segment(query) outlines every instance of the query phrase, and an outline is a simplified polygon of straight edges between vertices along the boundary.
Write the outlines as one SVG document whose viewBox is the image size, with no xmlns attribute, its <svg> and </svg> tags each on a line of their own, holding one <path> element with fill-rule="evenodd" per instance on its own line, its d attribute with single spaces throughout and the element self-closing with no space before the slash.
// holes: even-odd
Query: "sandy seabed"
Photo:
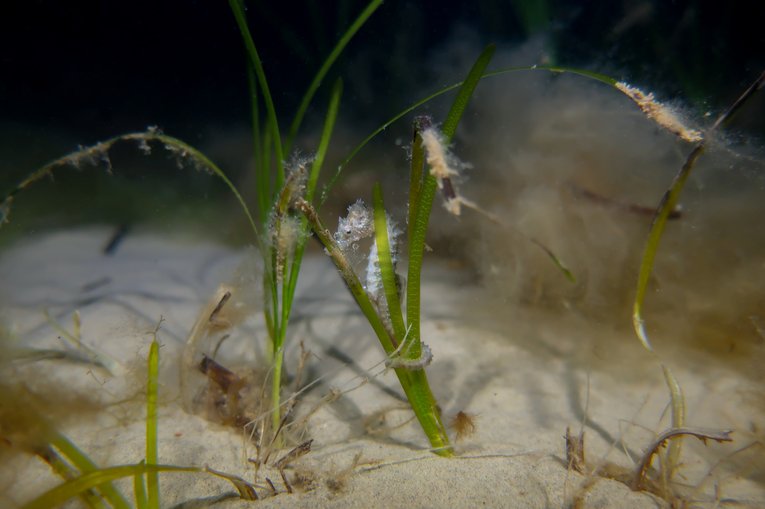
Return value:
<svg viewBox="0 0 765 509">
<path fill-rule="evenodd" d="M 5 365 L 5 384 L 22 383 L 49 405 L 50 415 L 61 431 L 102 466 L 138 462 L 145 456 L 145 362 L 153 331 L 161 317 L 159 457 L 162 464 L 205 466 L 237 475 L 258 485 L 259 503 L 217 498 L 233 491 L 225 481 L 199 474 L 161 474 L 162 507 L 255 507 L 666 507 L 670 502 L 646 491 L 634 491 L 614 477 L 631 475 L 645 449 L 668 425 L 668 395 L 658 361 L 645 352 L 634 338 L 624 339 L 630 330 L 595 324 L 581 317 L 489 301 L 467 272 L 437 260 L 427 260 L 423 289 L 423 337 L 435 354 L 427 374 L 447 422 L 460 411 L 475 416 L 475 432 L 455 443 L 457 458 L 443 459 L 428 451 L 426 438 L 408 410 L 393 372 L 385 372 L 383 352 L 328 259 L 319 255 L 308 256 L 301 277 L 286 357 L 287 372 L 294 376 L 301 342 L 310 353 L 303 377 L 314 385 L 301 395 L 296 412 L 303 415 L 314 409 L 301 438 L 313 438 L 312 451 L 292 464 L 286 473 L 295 485 L 295 493 L 287 494 L 278 472 L 264 468 L 255 476 L 254 446 L 241 430 L 216 424 L 183 410 L 179 373 L 184 342 L 199 312 L 222 281 L 254 285 L 248 276 L 234 276 L 243 259 L 253 254 L 195 241 L 138 234 L 127 236 L 111 257 L 103 254 L 110 230 L 75 230 L 30 237 L 3 253 L 0 265 L 2 288 L 2 322 L 8 331 L 7 347 L 69 350 L 43 313 L 71 331 L 73 312 L 80 311 L 82 341 L 107 358 L 112 372 L 66 358 Z M 686 393 L 688 426 L 733 430 L 733 443 L 704 443 L 687 437 L 672 491 L 695 507 L 765 507 L 765 463 L 762 450 L 762 385 L 711 357 L 674 355 L 669 363 Z M 0 505 L 13 508 L 61 482 L 42 460 L 6 449 L 0 470 Z M 216 358 L 231 369 L 245 369 L 262 358 L 266 338 L 257 302 L 249 302 L 251 316 L 226 332 L 231 334 Z M 584 474 L 568 467 L 564 436 L 568 427 L 574 436 L 584 429 Z M 336 401 L 318 405 L 332 389 L 344 392 Z M 132 497 L 132 481 L 117 484 Z M 273 495 L 264 477 L 272 480 L 278 493 Z"/>
</svg>

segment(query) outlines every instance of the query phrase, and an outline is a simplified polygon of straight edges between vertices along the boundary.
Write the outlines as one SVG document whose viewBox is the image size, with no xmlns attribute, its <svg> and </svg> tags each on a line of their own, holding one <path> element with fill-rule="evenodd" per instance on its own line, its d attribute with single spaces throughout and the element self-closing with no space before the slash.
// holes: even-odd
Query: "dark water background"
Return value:
<svg viewBox="0 0 765 509">
<path fill-rule="evenodd" d="M 118 134 L 158 125 L 168 133 L 204 148 L 217 144 L 216 160 L 235 178 L 248 170 L 241 143 L 226 147 L 226 133 L 245 130 L 250 122 L 243 49 L 227 1 L 13 1 L 4 4 L 0 24 L 2 78 L 0 84 L 0 187 L 2 193 L 35 168 L 78 147 Z M 326 79 L 307 118 L 307 130 L 320 121 L 332 82 L 340 75 L 346 81 L 340 120 L 360 138 L 406 105 L 447 83 L 434 61 L 446 46 L 467 38 L 478 48 L 491 42 L 507 45 L 521 44 L 533 38 L 541 41 L 539 55 L 527 64 L 547 62 L 599 71 L 653 90 L 664 99 L 679 101 L 699 115 L 709 111 L 714 115 L 728 105 L 765 66 L 765 37 L 760 26 L 765 10 L 762 3 L 679 1 L 576 2 L 571 0 L 450 2 L 387 0 L 359 32 Z M 367 2 L 342 0 L 298 0 L 283 2 L 248 2 L 251 25 L 284 128 L 308 83 L 340 35 Z M 156 168 L 137 172 L 149 192 L 135 191 L 149 203 L 177 203 L 178 193 L 156 184 L 165 180 L 178 182 L 189 209 L 199 208 L 192 197 L 216 192 L 158 161 L 139 163 Z M 132 199 L 109 213 L 109 188 L 131 188 L 134 180 L 128 173 L 127 182 L 86 179 L 71 185 L 108 222 L 148 213 Z M 765 140 L 764 99 L 756 97 L 737 120 L 735 131 L 748 140 Z M 51 207 L 66 211 L 65 192 L 52 191 L 41 201 L 63 200 Z M 341 152 L 355 145 L 355 137 L 336 149 Z M 448 82 L 458 81 L 463 76 L 457 73 Z M 136 151 L 125 150 L 127 159 Z"/>
</svg>

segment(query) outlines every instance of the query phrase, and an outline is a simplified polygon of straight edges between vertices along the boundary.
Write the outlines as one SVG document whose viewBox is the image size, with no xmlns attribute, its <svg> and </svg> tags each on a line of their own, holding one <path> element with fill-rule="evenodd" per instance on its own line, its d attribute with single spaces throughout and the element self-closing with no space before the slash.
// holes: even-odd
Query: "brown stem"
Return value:
<svg viewBox="0 0 765 509">
<path fill-rule="evenodd" d="M 731 434 L 733 430 L 705 430 L 697 428 L 679 427 L 681 428 L 670 428 L 659 435 L 644 455 L 640 464 L 636 471 L 630 486 L 635 492 L 640 489 L 646 473 L 652 461 L 653 457 L 664 444 L 670 439 L 684 435 L 693 436 L 705 443 L 708 438 L 717 442 L 728 442 L 732 441 Z"/>
</svg>

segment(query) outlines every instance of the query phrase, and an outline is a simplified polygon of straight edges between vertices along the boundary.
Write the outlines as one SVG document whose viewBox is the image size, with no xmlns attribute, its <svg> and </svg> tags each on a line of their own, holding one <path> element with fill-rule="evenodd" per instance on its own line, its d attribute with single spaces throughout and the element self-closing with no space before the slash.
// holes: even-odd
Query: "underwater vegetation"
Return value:
<svg viewBox="0 0 765 509">
<path fill-rule="evenodd" d="M 172 472 L 225 479 L 233 485 L 234 493 L 211 494 L 216 502 L 228 498 L 254 500 L 315 488 L 315 481 L 294 466 L 315 451 L 310 419 L 351 392 L 393 371 L 421 433 L 417 445 L 440 457 L 460 457 L 458 443 L 464 443 L 498 417 L 458 407 L 449 421 L 438 399 L 440 386 L 427 377 L 441 352 L 423 339 L 434 332 L 425 325 L 423 276 L 428 251 L 454 252 L 485 285 L 481 302 L 461 304 L 460 317 L 487 329 L 512 327 L 524 311 L 508 311 L 516 302 L 547 311 L 570 310 L 577 318 L 598 320 L 619 329 L 630 324 L 648 359 L 634 371 L 653 365 L 664 379 L 669 420 L 639 456 L 626 451 L 635 464 L 631 469 L 585 459 L 586 404 L 580 434 L 565 433 L 565 472 L 618 480 L 633 491 L 645 491 L 674 506 L 690 500 L 679 479 L 683 474 L 683 437 L 726 444 L 739 432 L 730 428 L 700 428 L 691 422 L 683 382 L 674 369 L 683 350 L 664 349 L 655 339 L 681 329 L 664 316 L 678 310 L 670 305 L 655 313 L 650 303 L 664 280 L 656 275 L 666 251 L 681 265 L 702 265 L 673 243 L 672 222 L 687 223 L 681 197 L 708 152 L 729 150 L 723 131 L 765 84 L 764 71 L 710 125 L 691 125 L 679 110 L 632 84 L 587 70 L 550 64 L 498 66 L 494 44 L 473 53 L 458 78 L 396 113 L 350 150 L 332 173 L 322 176 L 344 94 L 344 80 L 328 80 L 331 67 L 383 3 L 372 0 L 348 25 L 312 79 L 285 130 L 253 32 L 258 29 L 240 0 L 228 1 L 245 49 L 252 132 L 253 190 L 246 191 L 200 149 L 155 127 L 110 138 L 50 162 L 13 186 L 0 203 L 0 224 L 10 223 L 36 185 L 67 170 L 103 168 L 110 174 L 121 171 L 110 156 L 121 145 L 146 155 L 164 151 L 181 170 L 208 172 L 227 188 L 244 216 L 257 258 L 209 296 L 175 351 L 168 347 L 167 377 L 174 389 L 160 384 L 163 317 L 156 316 L 148 350 L 129 363 L 83 342 L 81 315 L 75 310 L 70 328 L 45 310 L 46 322 L 65 347 L 16 347 L 11 329 L 3 356 L 2 443 L 10 450 L 43 461 L 60 480 L 58 485 L 21 503 L 23 507 L 53 507 L 77 497 L 85 507 L 161 507 L 163 477 Z M 313 401 L 310 393 L 323 382 L 311 372 L 312 354 L 300 343 L 298 287 L 310 239 L 316 239 L 382 348 L 383 360 L 352 379 L 351 387 L 332 389 Z M 71 405 L 99 426 L 100 413 L 132 413 L 143 406 L 145 449 L 127 463 L 102 467 L 59 430 L 58 417 L 34 379 L 37 368 L 52 362 L 83 364 L 104 377 L 133 376 L 110 403 L 71 394 Z M 200 416 L 233 429 L 254 453 L 242 453 L 251 472 L 248 478 L 197 464 L 165 464 L 159 451 L 163 407 L 179 401 L 183 412 L 169 413 L 172 420 Z M 355 195 L 338 200 L 348 205 L 334 232 L 325 224 L 323 206 L 333 198 L 352 161 L 398 120 L 411 121 L 407 180 L 376 171 L 363 174 L 370 205 Z M 745 295 L 740 302 L 697 313 L 705 318 L 736 321 L 742 313 L 749 318 L 751 342 L 729 339 L 742 354 L 756 356 L 763 338 L 760 288 L 717 289 L 723 297 Z M 566 123 L 579 106 L 566 97 L 581 97 L 572 83 L 586 83 L 593 102 L 604 96 L 635 114 L 630 120 L 584 122 L 587 112 Z M 312 155 L 297 153 L 302 125 L 323 84 L 332 81 Z M 601 130 L 622 138 L 623 153 L 604 143 L 596 154 L 579 151 L 581 172 L 571 171 L 558 142 L 584 146 Z M 500 128 L 478 129 L 494 115 L 512 120 L 531 114 L 554 124 L 509 125 L 519 137 L 511 148 Z M 360 453 L 323 483 L 333 493 L 343 491 L 350 474 L 372 464 Z M 264 354 L 255 359 L 224 355 L 241 333 Z M 665 160 L 632 181 L 623 167 L 604 178 L 599 168 L 639 165 L 651 157 Z M 637 116 L 656 141 L 649 157 L 631 129 Z M 103 249 L 105 257 L 114 253 L 130 229 L 121 225 Z M 550 88 L 540 101 L 522 97 L 543 80 Z M 262 316 L 262 329 L 255 335 L 246 327 L 255 310 Z M 762 269 L 744 264 L 743 273 L 757 286 Z M 377 415 L 386 434 L 395 428 L 385 410 Z M 761 182 L 762 163 L 752 156 L 753 182 Z M 515 101 L 497 101 L 515 79 Z M 300 345 L 300 354 L 292 367 L 285 352 Z M 554 149 L 540 155 L 531 150 L 541 140 Z M 523 171 L 510 172 L 505 166 L 527 158 Z M 570 504 L 579 507 L 588 489 L 586 484 Z M 633 194 L 623 188 L 642 180 L 643 187 Z M 433 105 L 445 97 L 450 101 L 442 113 Z M 369 435 L 376 434 L 373 419 L 364 424 Z M 673 174 L 663 171 L 681 155 Z M 750 431 L 755 438 L 758 432 L 754 416 Z M 756 439 L 743 448 L 762 447 Z M 751 367 L 744 376 L 757 378 Z"/>
</svg>

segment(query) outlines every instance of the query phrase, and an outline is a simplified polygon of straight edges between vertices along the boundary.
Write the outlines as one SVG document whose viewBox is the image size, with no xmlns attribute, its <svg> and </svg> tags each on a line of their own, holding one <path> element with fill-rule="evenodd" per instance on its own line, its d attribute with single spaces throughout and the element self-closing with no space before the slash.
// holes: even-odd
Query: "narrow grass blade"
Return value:
<svg viewBox="0 0 765 509">
<path fill-rule="evenodd" d="M 52 446 L 47 445 L 34 449 L 33 452 L 44 461 L 50 465 L 53 471 L 63 479 L 68 480 L 75 478 L 80 473 L 63 459 L 59 453 Z M 86 506 L 93 509 L 104 509 L 108 507 L 101 495 L 94 490 L 89 490 L 79 495 Z"/>
<path fill-rule="evenodd" d="M 258 211 L 260 224 L 264 225 L 267 220 L 272 194 L 270 183 L 268 161 L 268 140 L 261 131 L 257 78 L 252 64 L 248 58 L 247 63 L 247 77 L 250 100 L 253 147 L 253 160 Z"/>
<path fill-rule="evenodd" d="M 704 150 L 704 144 L 700 143 L 692 151 L 680 171 L 676 176 L 670 188 L 664 194 L 652 223 L 646 243 L 640 265 L 636 295 L 633 305 L 633 325 L 638 338 L 646 349 L 653 352 L 653 347 L 648 337 L 642 315 L 642 309 L 650 277 L 653 269 L 655 258 L 669 215 L 675 208 L 678 202 L 680 194 L 696 162 Z"/>
<path fill-rule="evenodd" d="M 260 164 L 258 170 L 257 180 L 260 181 L 265 191 L 265 200 L 263 205 L 264 211 L 261 220 L 262 229 L 266 230 L 270 219 L 269 214 L 276 196 L 276 192 L 273 188 L 274 183 L 270 171 L 272 164 L 272 132 L 269 127 L 269 123 L 266 119 L 266 124 L 263 130 L 261 153 L 259 156 Z"/>
<path fill-rule="evenodd" d="M 257 500 L 257 494 L 253 485 L 237 476 L 231 475 L 208 468 L 188 467 L 169 465 L 149 465 L 142 462 L 137 464 L 121 465 L 95 470 L 68 481 L 44 493 L 23 505 L 20 509 L 47 509 L 60 506 L 72 498 L 80 495 L 88 490 L 106 485 L 111 485 L 112 481 L 128 477 L 143 476 L 147 474 L 165 472 L 188 473 L 200 473 L 214 476 L 229 481 L 239 493 L 241 498 L 245 500 Z M 124 505 L 114 506 L 129 509 L 129 505 L 125 501 Z"/>
<path fill-rule="evenodd" d="M 32 172 L 5 196 L 0 208 L 5 207 L 9 208 L 14 197 L 34 183 L 46 177 L 51 176 L 56 169 L 67 166 L 77 168 L 87 164 L 99 164 L 117 142 L 130 141 L 137 142 L 142 149 L 150 142 L 160 142 L 165 149 L 183 161 L 191 162 L 194 168 L 208 171 L 220 179 L 229 189 L 235 197 L 248 220 L 256 241 L 260 244 L 260 239 L 255 221 L 246 203 L 236 187 L 228 178 L 224 172 L 200 151 L 178 139 L 164 134 L 154 128 L 144 132 L 137 132 L 114 137 L 55 160 Z"/>
<path fill-rule="evenodd" d="M 490 44 L 481 53 L 463 82 L 446 118 L 441 128 L 443 134 L 450 142 L 456 132 L 457 127 L 475 89 L 481 79 L 486 68 L 490 62 L 496 49 L 495 44 Z"/>
<path fill-rule="evenodd" d="M 137 509 L 148 509 L 149 506 L 145 483 L 144 480 L 144 474 L 143 473 L 139 474 L 134 474 L 134 493 L 135 501 Z"/>
<path fill-rule="evenodd" d="M 285 146 L 287 151 L 289 150 L 299 129 L 305 114 L 315 94 L 329 70 L 353 37 L 372 15 L 382 4 L 384 0 L 372 0 L 366 7 L 358 17 L 345 32 L 324 62 L 314 78 L 303 97 L 291 125 Z"/>
<path fill-rule="evenodd" d="M 408 249 L 409 253 L 406 294 L 406 321 L 408 330 L 413 342 L 419 342 L 420 335 L 421 275 L 425 246 L 425 241 L 432 205 L 437 187 L 436 179 L 428 173 L 424 178 L 423 184 L 419 194 L 419 201 L 414 223 L 409 225 L 412 232 L 411 239 Z"/>
<path fill-rule="evenodd" d="M 342 80 L 338 80 L 333 89 L 325 120 L 319 145 L 312 164 L 306 187 L 305 199 L 310 203 L 312 202 L 320 173 L 325 159 L 338 114 L 340 101 L 342 95 L 343 85 Z M 294 300 L 294 294 L 305 248 L 306 237 L 299 240 L 289 272 L 288 284 L 285 290 L 285 302 L 290 303 Z M 283 318 L 288 320 L 289 314 L 289 306 Z M 304 221 L 302 230 L 307 227 Z"/>
<path fill-rule="evenodd" d="M 437 185 L 436 179 L 427 172 L 417 194 L 416 211 L 413 222 L 408 225 L 411 231 L 410 237 L 407 288 L 406 318 L 407 330 L 413 350 L 410 355 L 419 355 L 421 351 L 420 328 L 420 296 L 421 275 L 426 235 L 431 211 Z M 433 396 L 424 370 L 420 369 L 412 371 L 397 369 L 397 374 L 402 381 L 402 385 L 420 423 L 438 454 L 449 456 L 453 454 L 437 404 Z M 470 99 L 494 52 L 494 45 L 485 49 L 476 61 L 462 85 L 452 106 L 443 127 L 446 138 L 451 139 Z"/>
<path fill-rule="evenodd" d="M 268 120 L 272 135 L 277 161 L 276 160 L 277 171 L 276 188 L 280 189 L 284 181 L 284 168 L 283 164 L 284 160 L 280 132 L 275 108 L 262 63 L 255 45 L 247 23 L 243 0 L 229 0 L 229 5 L 234 16 L 242 37 L 246 52 L 253 66 L 260 88 L 265 103 Z"/>
<path fill-rule="evenodd" d="M 684 394 L 678 381 L 668 367 L 662 364 L 662 369 L 666 384 L 670 392 L 671 404 L 671 428 L 681 428 L 685 426 L 686 407 Z M 667 451 L 667 469 L 666 478 L 671 479 L 679 463 L 680 456 L 682 445 L 682 440 L 678 439 L 671 442 Z"/>
<path fill-rule="evenodd" d="M 573 273 L 553 251 L 545 245 L 535 239 L 530 237 L 525 237 L 545 252 L 548 257 L 553 263 L 563 274 L 571 283 L 576 283 L 576 279 Z"/>
<path fill-rule="evenodd" d="M 314 195 L 321 169 L 323 166 L 338 114 L 340 101 L 343 89 L 343 83 L 341 79 L 338 79 L 333 88 L 322 131 L 320 142 L 313 161 L 311 170 L 308 181 L 306 185 L 306 199 L 309 203 L 313 201 Z"/>
<path fill-rule="evenodd" d="M 158 442 L 157 438 L 158 426 L 157 404 L 158 390 L 159 355 L 159 345 L 156 338 L 156 330 L 154 338 L 151 344 L 148 360 L 147 403 L 146 430 L 146 464 L 150 465 L 154 465 L 158 464 Z M 159 477 L 158 472 L 149 472 L 147 476 L 148 509 L 159 509 L 160 505 L 159 500 Z"/>
<path fill-rule="evenodd" d="M 332 177 L 323 190 L 319 204 L 323 205 L 329 194 L 329 190 L 333 187 L 345 168 L 369 142 L 397 121 L 429 102 L 445 94 L 460 88 L 464 82 L 459 82 L 447 86 L 413 103 L 390 118 L 373 131 L 348 153 L 345 159 L 340 163 Z M 518 72 L 533 72 L 540 71 L 558 74 L 572 74 L 581 76 L 607 85 L 616 88 L 617 80 L 606 75 L 578 68 L 547 65 L 532 65 L 530 66 L 515 66 L 484 73 L 480 79 L 496 77 Z"/>
<path fill-rule="evenodd" d="M 726 111 L 723 112 L 712 127 L 713 130 L 726 126 L 734 117 L 743 106 L 750 100 L 753 95 L 765 86 L 765 71 L 762 71 L 760 75 L 753 82 Z"/>
<path fill-rule="evenodd" d="M 454 450 L 450 443 L 448 434 L 442 420 L 440 407 L 432 393 L 425 369 L 410 370 L 399 368 L 395 370 L 417 419 L 429 440 L 433 452 L 439 456 L 448 457 L 454 456 Z"/>
<path fill-rule="evenodd" d="M 110 485 L 112 481 L 127 477 L 133 477 L 152 472 L 201 472 L 205 471 L 196 467 L 182 467 L 167 465 L 148 465 L 141 463 L 134 465 L 123 465 L 94 470 L 74 479 L 68 481 L 52 489 L 23 505 L 21 509 L 47 509 L 60 506 L 70 499 L 90 489 L 100 487 L 103 491 L 103 485 Z M 125 501 L 123 506 L 121 503 L 118 507 L 130 508 Z"/>
<path fill-rule="evenodd" d="M 392 261 L 390 240 L 388 234 L 388 225 L 380 183 L 375 183 L 373 190 L 374 230 L 378 259 L 388 311 L 398 343 L 402 341 L 406 334 L 399 296 L 399 290 L 396 279 L 396 274 Z M 416 358 L 420 355 L 419 345 L 413 344 L 413 352 L 405 352 Z"/>
<path fill-rule="evenodd" d="M 409 197 L 407 225 L 412 225 L 415 223 L 417 211 L 419 206 L 420 194 L 423 182 L 423 173 L 425 157 L 425 152 L 422 144 L 421 127 L 415 124 L 413 131 L 413 136 L 411 148 Z M 407 227 L 407 243 L 411 245 L 412 227 Z"/>
<path fill-rule="evenodd" d="M 307 237 L 301 236 L 298 241 L 292 260 L 288 261 L 286 283 L 282 289 L 281 313 L 271 320 L 278 326 L 274 328 L 274 345 L 272 391 L 272 422 L 275 430 L 281 420 L 281 404 L 280 399 L 281 375 L 283 355 L 280 353 L 286 336 L 286 325 L 289 320 L 296 287 L 304 253 Z M 312 200 L 329 145 L 336 121 L 343 87 L 342 80 L 337 80 L 334 86 L 324 123 L 321 138 L 311 168 L 306 186 L 305 198 L 308 202 Z M 306 230 L 306 219 L 302 219 L 301 232 Z M 271 295 L 277 297 L 277 291 L 275 286 Z M 273 305 L 277 305 L 276 299 Z"/>
<path fill-rule="evenodd" d="M 656 254 L 669 216 L 675 208 L 687 180 L 706 147 L 706 141 L 701 141 L 692 150 L 681 168 L 674 178 L 670 188 L 664 193 L 656 212 L 646 242 L 640 266 L 635 299 L 633 305 L 633 326 L 640 341 L 647 350 L 653 351 L 645 326 L 643 315 L 643 306 L 650 277 L 653 270 Z M 763 72 L 725 112 L 719 117 L 710 130 L 713 131 L 728 123 L 746 102 L 759 90 L 765 85 L 765 72 Z"/>
<path fill-rule="evenodd" d="M 419 342 L 420 334 L 420 281 L 425 243 L 425 239 L 437 183 L 435 178 L 429 174 L 424 177 L 414 222 L 408 226 L 412 231 L 409 249 L 409 261 L 407 283 L 407 311 L 406 315 L 407 325 L 414 342 Z M 495 45 L 489 45 L 479 56 L 463 82 L 442 127 L 443 135 L 450 141 L 454 135 L 458 124 L 476 87 L 491 59 L 495 50 Z"/>
<path fill-rule="evenodd" d="M 240 477 L 215 470 L 207 466 L 204 470 L 205 472 L 228 481 L 233 485 L 238 492 L 240 499 L 251 501 L 258 500 L 259 498 L 255 490 L 254 486 Z"/>
<path fill-rule="evenodd" d="M 83 452 L 78 448 L 67 438 L 56 430 L 50 429 L 48 439 L 50 444 L 54 447 L 76 468 L 82 473 L 86 474 L 98 471 L 98 466 Z M 86 488 L 89 489 L 96 487 L 110 505 L 116 509 L 129 509 L 130 505 L 118 490 L 108 480 Z M 79 491 L 73 495 L 77 495 L 83 493 L 83 491 Z"/>
</svg>

